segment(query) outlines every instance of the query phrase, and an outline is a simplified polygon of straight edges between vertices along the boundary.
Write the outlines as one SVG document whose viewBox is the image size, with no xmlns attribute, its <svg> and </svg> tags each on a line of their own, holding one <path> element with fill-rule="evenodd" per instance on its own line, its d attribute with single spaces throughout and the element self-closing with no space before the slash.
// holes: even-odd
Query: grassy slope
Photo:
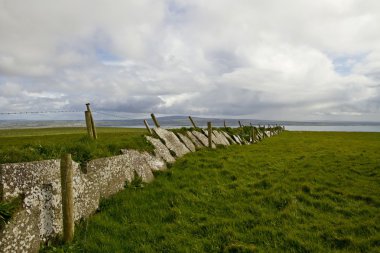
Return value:
<svg viewBox="0 0 380 253">
<path fill-rule="evenodd" d="M 145 129 L 117 128 L 97 128 L 98 134 L 98 141 L 93 141 L 88 139 L 86 129 L 84 128 L 43 128 L 39 129 L 28 129 L 0 130 L 0 164 L 4 163 L 30 161 L 56 158 L 60 157 L 61 152 L 71 152 L 75 161 L 84 161 L 90 159 L 101 157 L 110 156 L 118 154 L 121 148 L 128 148 L 140 150 L 150 150 L 153 148 L 144 140 L 143 135 L 147 133 Z"/>
<path fill-rule="evenodd" d="M 159 175 L 153 183 L 142 188 L 129 188 L 102 202 L 100 212 L 81 224 L 76 231 L 74 244 L 64 250 L 96 252 L 256 252 L 380 252 L 380 133 L 347 133 L 287 132 L 252 146 L 236 146 L 225 149 L 205 150 L 190 154 L 176 162 L 170 170 Z"/>
</svg>

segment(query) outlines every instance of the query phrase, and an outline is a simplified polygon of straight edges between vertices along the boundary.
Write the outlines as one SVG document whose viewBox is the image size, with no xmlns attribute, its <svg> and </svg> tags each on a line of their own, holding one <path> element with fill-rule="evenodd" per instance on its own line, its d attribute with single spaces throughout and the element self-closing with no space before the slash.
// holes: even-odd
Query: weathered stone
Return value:
<svg viewBox="0 0 380 253">
<path fill-rule="evenodd" d="M 0 165 L 2 173 L 1 176 L 1 180 L 3 195 L 4 200 L 14 197 L 18 196 L 21 194 L 26 194 L 36 185 L 42 185 L 50 182 L 55 179 L 60 178 L 60 167 L 59 160 L 47 160 L 45 161 L 30 162 L 22 163 L 4 164 Z"/>
<path fill-rule="evenodd" d="M 25 209 L 20 211 L 13 215 L 12 219 L 5 225 L 4 229 L 0 231 L 0 252 L 8 253 L 29 252 L 35 253 L 39 251 L 40 243 L 40 233 L 38 225 L 39 223 L 39 213 L 38 209 L 27 210 Z"/>
<path fill-rule="evenodd" d="M 242 144 L 238 135 L 232 135 L 232 137 L 237 144 L 242 145 Z"/>
<path fill-rule="evenodd" d="M 222 145 L 222 144 L 219 139 L 215 136 L 213 132 L 212 133 L 212 148 L 216 148 L 216 145 Z M 208 129 L 201 129 L 202 132 L 206 137 L 208 140 Z"/>
<path fill-rule="evenodd" d="M 235 136 L 239 139 L 239 140 L 242 145 L 245 144 L 247 144 L 247 141 L 245 139 L 238 135 Z"/>
<path fill-rule="evenodd" d="M 195 146 L 190 139 L 186 136 L 180 133 L 177 133 L 177 134 L 179 138 L 186 146 L 190 151 L 195 152 L 196 150 Z"/>
<path fill-rule="evenodd" d="M 83 173 L 78 164 L 74 170 L 73 186 L 74 188 L 74 220 L 77 221 L 90 215 L 95 212 L 99 205 L 100 197 L 99 185 L 98 180 L 98 173 L 94 173 L 94 171 L 87 171 L 87 173 Z M 56 194 L 60 197 L 60 191 Z"/>
<path fill-rule="evenodd" d="M 152 155 L 145 151 L 146 152 L 142 152 L 141 154 L 145 159 L 147 163 L 150 167 L 152 171 L 156 171 L 163 170 L 167 169 L 167 168 L 166 164 L 164 160 L 158 157 Z"/>
<path fill-rule="evenodd" d="M 158 139 L 148 136 L 146 136 L 146 139 L 155 147 L 154 152 L 156 156 L 161 158 L 166 161 L 166 162 L 171 163 L 175 162 L 175 158 L 171 155 L 168 148 Z"/>
<path fill-rule="evenodd" d="M 39 245 L 41 241 L 45 241 L 62 232 L 61 190 L 59 166 L 59 160 L 49 160 L 37 162 L 6 164 L 0 165 L 1 172 L 1 182 L 4 190 L 4 195 L 8 198 L 15 197 L 22 194 L 24 196 L 22 212 L 28 213 L 31 217 L 22 221 L 30 228 L 37 228 L 36 235 L 30 244 L 35 245 Z M 81 172 L 78 164 L 73 162 L 73 168 L 74 208 L 74 218 L 76 221 L 87 216 L 95 211 L 99 204 L 98 181 L 88 180 L 88 176 Z M 18 226 L 20 217 L 25 217 L 20 214 L 19 219 L 12 219 L 9 223 L 9 227 Z M 9 235 L 4 232 L 4 236 L 10 240 L 11 235 Z M 25 235 L 26 238 L 32 238 L 31 236 Z M 30 230 L 26 229 L 25 233 Z"/>
<path fill-rule="evenodd" d="M 258 130 L 256 134 L 256 139 L 257 141 L 261 141 L 263 138 L 263 136 L 260 130 Z"/>
<path fill-rule="evenodd" d="M 212 134 L 212 142 L 216 145 L 224 145 L 224 144 L 223 140 L 222 140 L 216 136 L 214 132 L 212 130 L 211 136 Z M 207 137 L 208 139 L 208 132 L 207 130 L 203 130 L 204 133 Z"/>
<path fill-rule="evenodd" d="M 223 131 L 220 132 L 227 138 L 227 139 L 230 143 L 231 144 L 237 144 L 229 134 Z"/>
<path fill-rule="evenodd" d="M 131 181 L 134 175 L 130 157 L 126 155 L 121 155 L 119 156 L 104 158 L 97 159 L 90 161 L 87 165 L 88 175 L 91 176 L 91 181 L 96 180 L 98 181 L 100 197 L 106 198 L 114 194 L 123 189 L 126 181 Z"/>
<path fill-rule="evenodd" d="M 167 168 L 166 165 L 165 161 L 159 157 L 153 155 L 148 153 L 149 152 L 143 151 L 145 152 L 138 152 L 140 156 L 144 159 L 146 163 L 152 171 L 164 170 Z M 122 149 L 121 152 L 123 154 L 129 154 L 130 152 L 134 152 L 134 150 L 132 150 Z"/>
<path fill-rule="evenodd" d="M 158 135 L 160 139 L 161 139 L 166 143 L 164 143 L 168 149 L 174 152 L 177 157 L 181 157 L 187 153 L 191 152 L 190 151 L 177 137 L 174 133 L 164 129 L 160 128 L 154 128 L 153 131 Z"/>
<path fill-rule="evenodd" d="M 228 141 L 223 134 L 217 131 L 218 130 L 213 130 L 214 135 L 218 140 L 220 144 L 226 146 L 230 145 Z"/>
<path fill-rule="evenodd" d="M 34 221 L 38 224 L 29 224 L 29 226 L 38 227 L 38 238 L 44 241 L 51 237 L 53 234 L 58 233 L 62 230 L 61 213 L 61 196 L 59 160 L 48 160 L 46 161 L 6 164 L 0 165 L 1 173 L 1 181 L 4 199 L 8 199 L 22 195 L 24 196 L 23 203 L 24 210 L 28 213 L 33 213 L 38 216 L 38 219 L 29 219 L 28 222 Z M 75 167 L 75 163 L 72 165 Z"/>
<path fill-rule="evenodd" d="M 193 132 L 187 131 L 187 135 L 191 140 L 197 148 L 202 148 L 205 146 L 191 133 Z"/>
<path fill-rule="evenodd" d="M 208 147 L 208 138 L 203 134 L 197 131 L 193 130 L 192 132 L 195 137 L 206 147 Z M 212 143 L 212 148 L 215 148 L 216 147 L 214 143 Z"/>
</svg>

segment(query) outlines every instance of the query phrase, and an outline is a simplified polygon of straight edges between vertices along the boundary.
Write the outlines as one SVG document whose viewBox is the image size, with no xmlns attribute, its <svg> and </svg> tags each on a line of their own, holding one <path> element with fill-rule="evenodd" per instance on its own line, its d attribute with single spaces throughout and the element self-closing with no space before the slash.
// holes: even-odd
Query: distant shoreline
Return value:
<svg viewBox="0 0 380 253">
<path fill-rule="evenodd" d="M 276 125 L 276 124 L 284 126 L 287 130 L 294 131 L 332 131 L 355 132 L 380 132 L 380 122 L 343 122 L 323 121 L 307 122 L 285 121 L 255 120 L 244 119 L 240 120 L 243 125 Z M 48 128 L 71 127 L 85 127 L 85 122 L 82 120 L 50 120 L 46 121 L 38 120 L 0 120 L 0 129 L 17 129 Z M 134 128 L 144 128 L 143 119 L 133 119 L 129 120 L 96 120 L 95 124 L 98 127 L 111 127 Z M 172 128 L 191 127 L 191 124 L 187 117 L 166 117 L 158 118 L 162 127 L 167 128 Z M 224 127 L 224 119 L 206 118 L 194 118 L 199 127 L 207 127 L 207 121 L 211 121 L 214 127 Z M 238 119 L 226 119 L 226 125 L 230 127 L 239 127 Z M 149 118 L 148 122 L 151 127 L 154 125 Z"/>
</svg>

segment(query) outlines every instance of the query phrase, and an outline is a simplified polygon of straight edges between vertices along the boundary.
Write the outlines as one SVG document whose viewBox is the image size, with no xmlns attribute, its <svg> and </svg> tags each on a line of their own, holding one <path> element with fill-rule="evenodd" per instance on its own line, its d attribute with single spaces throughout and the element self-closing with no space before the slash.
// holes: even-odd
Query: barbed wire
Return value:
<svg viewBox="0 0 380 253">
<path fill-rule="evenodd" d="M 60 110 L 58 111 L 38 111 L 22 112 L 0 112 L 0 115 L 9 115 L 26 114 L 40 114 L 57 113 L 71 113 L 82 112 L 84 111 L 74 110 Z"/>
<path fill-rule="evenodd" d="M 121 116 L 113 114 L 107 112 L 97 111 L 93 111 L 94 113 L 101 114 L 107 116 L 109 116 L 122 119 L 128 119 L 126 120 L 132 119 L 132 118 Z"/>
<path fill-rule="evenodd" d="M 41 115 L 46 114 L 65 113 L 82 113 L 85 111 L 79 110 L 57 110 L 53 111 L 31 111 L 13 112 L 0 112 L 0 115 L 20 115 L 35 114 L 39 114 Z M 129 120 L 134 118 L 117 115 L 116 114 L 107 112 L 101 111 L 94 110 L 96 111 L 91 111 L 94 113 L 107 116 L 113 117 L 115 118 Z"/>
</svg>

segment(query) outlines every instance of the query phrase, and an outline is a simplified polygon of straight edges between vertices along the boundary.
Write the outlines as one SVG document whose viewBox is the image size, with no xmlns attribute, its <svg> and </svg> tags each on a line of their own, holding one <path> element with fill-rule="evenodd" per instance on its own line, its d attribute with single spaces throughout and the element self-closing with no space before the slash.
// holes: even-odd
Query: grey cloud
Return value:
<svg viewBox="0 0 380 253">
<path fill-rule="evenodd" d="M 91 102 L 98 110 L 138 113 L 152 112 L 176 114 L 241 115 L 287 119 L 315 119 L 324 115 L 348 117 L 351 111 L 354 119 L 373 119 L 380 118 L 379 100 L 380 34 L 377 27 L 380 22 L 379 1 L 331 1 L 327 0 L 307 2 L 301 0 L 281 1 L 259 1 L 245 0 L 234 2 L 227 0 L 194 1 L 170 0 L 115 1 L 111 4 L 100 1 L 57 1 L 38 0 L 28 3 L 18 0 L 10 1 L 0 0 L 0 104 L 4 110 L 10 111 L 52 108 L 83 108 L 84 103 Z M 364 55 L 353 63 L 345 56 Z"/>
</svg>

